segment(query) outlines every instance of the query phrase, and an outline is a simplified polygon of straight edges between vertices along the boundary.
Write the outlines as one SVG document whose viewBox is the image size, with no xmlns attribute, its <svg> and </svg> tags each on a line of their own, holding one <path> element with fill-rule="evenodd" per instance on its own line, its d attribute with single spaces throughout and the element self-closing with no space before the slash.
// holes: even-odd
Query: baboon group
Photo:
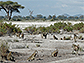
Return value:
<svg viewBox="0 0 84 63">
<path fill-rule="evenodd" d="M 72 53 L 73 55 L 73 53 L 77 55 L 78 55 L 78 51 L 83 51 L 83 50 L 79 45 L 78 43 L 78 45 L 74 44 L 72 44 L 72 49 L 73 47 Z M 76 39 L 79 37 L 75 34 L 74 33 L 74 37 L 75 38 L 71 39 L 73 37 L 69 36 L 71 37 L 65 37 L 65 35 L 62 39 L 61 37 L 61 40 L 74 40 L 76 43 Z M 34 60 L 38 52 L 37 51 L 36 49 L 35 52 L 26 60 L 30 61 Z M 55 49 L 52 53 L 51 51 L 51 57 L 57 57 L 59 51 L 58 50 L 57 48 L 56 51 Z M 48 33 L 44 33 L 40 36 L 43 38 L 47 39 L 47 37 Z M 54 34 L 53 37 L 55 40 L 59 40 L 58 39 Z M 83 39 L 82 37 L 81 41 Z"/>
<path fill-rule="evenodd" d="M 76 42 L 78 41 L 75 39 L 79 39 L 83 40 L 84 38 L 82 36 L 78 37 L 77 34 L 73 34 L 74 38 L 71 37 L 73 36 L 66 37 L 65 35 L 62 39 L 61 37 L 60 40 L 74 40 Z M 43 38 L 47 39 L 48 33 L 42 33 L 41 36 L 41 38 Z M 53 35 L 53 39 L 58 40 L 58 37 L 56 35 L 52 34 Z"/>
<path fill-rule="evenodd" d="M 72 39 L 72 36 L 66 37 L 65 36 L 62 38 L 59 39 L 62 40 L 74 40 L 74 42 L 77 42 L 77 39 L 79 39 L 83 40 L 84 39 L 81 35 L 80 37 L 78 36 L 76 35 L 78 34 L 73 34 L 74 37 Z M 80 46 L 79 48 L 79 43 L 78 45 L 72 44 L 73 51 L 71 52 L 73 53 L 77 55 L 78 53 L 78 51 L 83 51 L 83 50 Z M 43 38 L 44 36 L 46 40 L 47 37 L 47 34 L 44 34 L 44 32 L 41 36 Z M 58 39 L 56 35 L 53 35 L 53 39 L 58 40 Z M 58 53 L 57 51 L 56 53 Z M 75 52 L 76 53 L 74 53 L 74 52 Z M 54 54 L 55 54 L 55 53 L 54 52 Z M 53 56 L 53 55 L 52 54 L 52 56 Z"/>
<path fill-rule="evenodd" d="M 33 54 L 29 57 L 28 56 L 27 60 L 30 61 L 34 60 L 37 55 L 38 51 L 36 49 Z M 54 50 L 51 54 L 51 57 L 57 57 L 58 53 L 58 49 Z"/>
<path fill-rule="evenodd" d="M 24 38 L 24 33 L 19 34 L 21 33 L 16 33 L 15 35 L 20 38 Z"/>
<path fill-rule="evenodd" d="M 7 50 L 6 53 L 7 54 L 1 54 L 2 59 L 6 58 L 4 59 L 11 61 L 15 61 L 15 59 L 11 52 L 12 51 Z M 83 51 L 83 50 L 79 45 L 78 43 L 78 45 L 74 44 L 72 44 L 73 51 L 71 52 L 77 55 L 78 53 L 78 51 Z M 72 37 L 73 36 L 65 37 L 65 35 L 62 39 L 61 37 L 60 40 L 74 40 L 76 42 L 78 41 L 76 39 L 78 38 L 82 40 L 83 40 L 83 37 L 78 37 L 75 33 L 74 35 L 73 33 L 74 37 L 75 38 L 71 39 Z M 30 61 L 34 60 L 38 53 L 38 51 L 36 49 L 33 54 L 26 59 L 29 61 Z M 57 48 L 56 51 L 55 49 L 52 53 L 51 51 L 51 57 L 57 57 L 59 51 L 58 50 Z M 16 36 L 20 38 L 24 38 L 24 33 L 19 34 L 21 33 L 15 33 Z M 43 38 L 47 39 L 47 37 L 48 33 L 43 33 L 42 35 L 41 33 L 41 38 Z M 53 39 L 58 40 L 58 37 L 56 35 L 52 35 L 53 37 Z"/>
</svg>

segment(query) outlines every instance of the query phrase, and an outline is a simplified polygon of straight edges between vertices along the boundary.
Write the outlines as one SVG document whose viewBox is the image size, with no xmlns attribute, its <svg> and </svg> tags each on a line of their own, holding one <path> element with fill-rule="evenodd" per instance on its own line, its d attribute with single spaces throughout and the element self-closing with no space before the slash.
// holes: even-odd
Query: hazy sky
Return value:
<svg viewBox="0 0 84 63">
<path fill-rule="evenodd" d="M 26 7 L 20 11 L 22 12 L 20 14 L 18 13 L 13 13 L 13 15 L 20 15 L 25 16 L 29 15 L 28 9 L 29 9 L 34 12 L 33 13 L 32 15 L 34 15 L 41 14 L 45 16 L 52 15 L 66 14 L 73 15 L 79 14 L 83 14 L 84 16 L 84 0 L 10 0 L 12 1 L 16 2 L 15 1 L 24 6 Z M 0 15 L 6 15 L 5 12 L 1 11 L 0 10 Z M 1 1 L 8 1 L 6 0 L 0 0 Z"/>
</svg>

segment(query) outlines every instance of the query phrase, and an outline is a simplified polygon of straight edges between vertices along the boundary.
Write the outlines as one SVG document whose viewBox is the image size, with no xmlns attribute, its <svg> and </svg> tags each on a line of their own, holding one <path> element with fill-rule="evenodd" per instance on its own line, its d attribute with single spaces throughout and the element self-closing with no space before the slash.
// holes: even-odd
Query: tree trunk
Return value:
<svg viewBox="0 0 84 63">
<path fill-rule="evenodd" d="M 7 14 L 8 20 L 10 20 L 12 15 L 12 10 L 10 13 L 8 10 Z"/>
<path fill-rule="evenodd" d="M 8 22 L 10 20 L 9 11 L 7 12 Z"/>
<path fill-rule="evenodd" d="M 10 13 L 9 19 L 10 21 L 12 14 L 12 9 Z"/>
</svg>

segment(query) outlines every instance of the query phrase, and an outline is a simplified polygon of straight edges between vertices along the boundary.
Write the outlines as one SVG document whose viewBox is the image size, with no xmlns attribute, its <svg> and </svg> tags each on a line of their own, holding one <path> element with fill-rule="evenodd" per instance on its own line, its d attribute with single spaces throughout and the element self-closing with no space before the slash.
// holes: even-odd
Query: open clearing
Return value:
<svg viewBox="0 0 84 63">
<path fill-rule="evenodd" d="M 41 34 L 35 35 L 30 35 L 27 33 L 23 33 L 25 34 L 24 39 L 16 37 L 17 36 L 13 37 L 15 36 L 10 37 L 8 36 L 0 37 L 0 39 L 6 40 L 8 43 L 10 50 L 11 51 L 21 53 L 21 55 L 17 56 L 15 56 L 16 61 L 14 63 L 84 63 L 84 52 L 79 52 L 80 55 L 77 55 L 77 56 L 73 54 L 72 53 L 72 44 L 78 44 L 84 49 L 84 40 L 80 40 L 78 39 L 76 43 L 73 41 L 75 40 L 60 40 L 60 38 L 63 38 L 65 36 L 72 36 L 73 39 L 73 35 L 72 33 L 68 33 L 60 35 L 61 34 L 55 34 L 58 38 L 58 40 L 53 39 L 53 35 L 49 34 L 48 33 L 47 39 L 41 38 Z M 20 25 L 18 26 L 22 28 L 20 29 L 24 29 L 24 28 L 29 26 L 36 25 L 37 27 L 40 26 L 51 26 L 49 25 L 56 23 L 54 22 L 12 22 L 12 24 L 15 24 Z M 37 58 L 36 56 L 35 60 L 31 61 L 27 61 L 27 59 L 36 49 L 38 51 Z M 58 49 L 58 53 L 57 57 L 51 57 L 51 53 L 56 49 Z M 81 21 L 77 22 L 73 22 L 69 21 L 74 24 L 77 23 L 78 23 Z M 79 33 L 78 35 L 80 36 L 80 35 L 84 36 L 84 34 Z M 19 42 L 15 42 L 14 40 L 19 40 Z M 38 44 L 41 46 L 39 47 L 35 46 Z M 7 62 L 9 63 L 13 63 L 14 62 Z M 28 46 L 29 48 L 26 47 Z"/>
</svg>

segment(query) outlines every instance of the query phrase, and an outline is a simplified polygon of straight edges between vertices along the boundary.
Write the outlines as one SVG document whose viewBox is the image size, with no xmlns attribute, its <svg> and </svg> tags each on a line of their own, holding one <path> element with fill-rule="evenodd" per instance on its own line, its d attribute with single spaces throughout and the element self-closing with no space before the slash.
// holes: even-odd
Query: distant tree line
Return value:
<svg viewBox="0 0 84 63">
<path fill-rule="evenodd" d="M 68 16 L 60 15 L 56 17 L 55 15 L 52 16 L 50 15 L 47 17 L 40 14 L 39 15 L 33 16 L 32 15 L 30 19 L 30 16 L 24 16 L 26 17 L 22 16 L 17 15 L 19 16 L 13 16 L 11 19 L 11 21 L 16 21 L 29 20 L 44 20 L 42 21 L 48 20 L 52 21 L 57 20 L 64 20 L 65 21 L 67 20 L 71 21 L 69 20 L 73 21 L 72 20 L 76 21 L 81 20 L 79 21 L 84 21 L 84 15 L 76 16 Z M 0 16 L 0 20 L 7 20 L 7 16 Z"/>
<path fill-rule="evenodd" d="M 32 16 L 33 10 L 32 12 L 29 8 L 28 10 L 30 15 L 25 17 L 23 16 L 14 16 L 12 17 L 13 12 L 17 12 L 20 13 L 20 10 L 18 9 L 24 9 L 25 7 L 19 4 L 17 3 L 19 2 L 7 1 L 0 1 L 0 11 L 2 11 L 2 9 L 6 12 L 6 16 L 0 16 L 0 20 L 7 20 L 16 21 L 29 20 L 44 20 L 42 21 L 48 20 L 52 21 L 57 20 L 73 20 L 78 21 L 76 20 L 84 21 L 84 15 L 77 16 L 73 16 L 61 15 L 58 16 L 54 15 L 52 16 L 50 15 L 47 17 L 40 14 L 39 14 L 36 16 Z"/>
</svg>

